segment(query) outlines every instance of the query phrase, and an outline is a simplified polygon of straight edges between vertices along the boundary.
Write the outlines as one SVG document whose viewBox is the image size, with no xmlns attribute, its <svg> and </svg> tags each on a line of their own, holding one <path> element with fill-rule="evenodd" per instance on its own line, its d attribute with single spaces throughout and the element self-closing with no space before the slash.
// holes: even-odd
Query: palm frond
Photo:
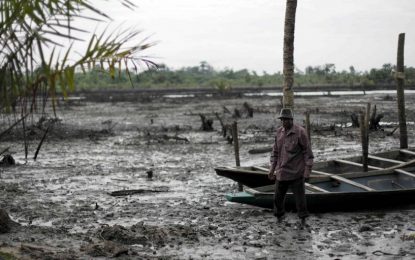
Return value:
<svg viewBox="0 0 415 260">
<path fill-rule="evenodd" d="M 84 53 L 75 58 L 75 54 L 72 50 L 72 43 L 82 41 L 89 32 L 85 28 L 73 26 L 74 19 L 82 19 L 99 22 L 112 19 L 108 15 L 96 8 L 92 0 L 34 0 L 28 1 L 14 0 L 0 1 L 0 111 L 10 112 L 13 104 L 20 100 L 33 100 L 28 104 L 32 109 L 37 107 L 36 102 L 36 96 L 42 93 L 44 102 L 50 97 L 55 112 L 57 89 L 65 96 L 76 88 L 74 79 L 76 67 L 80 67 L 83 72 L 88 68 L 94 68 L 96 64 L 100 64 L 102 70 L 106 70 L 114 78 L 116 74 L 121 75 L 121 64 L 124 62 L 129 79 L 128 62 L 136 66 L 136 62 L 142 62 L 152 67 L 158 67 L 155 63 L 140 57 L 141 52 L 153 45 L 146 40 L 138 41 L 134 39 L 141 33 L 132 29 L 109 32 L 95 33 L 91 35 Z M 134 8 L 135 4 L 128 0 L 117 0 L 128 8 Z M 65 51 L 65 46 L 60 39 L 65 39 L 71 44 Z M 58 49 L 64 49 L 64 55 L 60 55 Z M 93 14 L 84 15 L 89 12 Z M 130 46 L 126 45 L 135 42 Z"/>
</svg>

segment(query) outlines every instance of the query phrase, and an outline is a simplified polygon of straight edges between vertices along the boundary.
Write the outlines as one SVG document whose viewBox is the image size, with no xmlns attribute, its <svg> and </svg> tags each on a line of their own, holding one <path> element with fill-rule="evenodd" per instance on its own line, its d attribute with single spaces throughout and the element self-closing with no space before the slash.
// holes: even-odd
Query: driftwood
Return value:
<svg viewBox="0 0 415 260">
<path fill-rule="evenodd" d="M 183 141 L 187 143 L 190 141 L 187 138 L 178 136 L 176 135 L 173 136 L 165 134 L 159 135 L 153 135 L 149 132 L 147 132 L 146 137 L 149 139 L 153 139 L 158 141 L 159 142 L 170 140 L 181 141 Z"/>
<path fill-rule="evenodd" d="M 208 118 L 204 115 L 203 114 L 199 114 L 200 117 L 202 122 L 201 130 L 206 131 L 213 131 L 213 119 Z"/>
<path fill-rule="evenodd" d="M 159 187 L 161 188 L 151 189 L 140 189 L 124 190 L 114 191 L 109 194 L 112 196 L 116 196 L 114 197 L 121 196 L 127 196 L 136 194 L 151 193 L 166 192 L 170 190 L 166 187 Z"/>
<path fill-rule="evenodd" d="M 189 142 L 189 140 L 188 139 L 184 137 L 176 136 L 162 135 L 161 138 L 165 140 L 170 140 L 170 139 L 178 141 L 182 141 Z"/>
</svg>

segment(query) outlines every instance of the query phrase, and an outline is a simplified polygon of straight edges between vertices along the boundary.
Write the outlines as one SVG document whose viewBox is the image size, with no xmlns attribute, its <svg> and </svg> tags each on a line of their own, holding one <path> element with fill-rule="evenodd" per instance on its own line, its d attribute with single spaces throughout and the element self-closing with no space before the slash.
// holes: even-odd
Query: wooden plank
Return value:
<svg viewBox="0 0 415 260">
<path fill-rule="evenodd" d="M 395 169 L 394 172 L 400 173 L 411 177 L 415 178 L 415 174 L 409 172 L 404 170 L 399 169 Z"/>
<path fill-rule="evenodd" d="M 306 182 L 305 183 L 305 187 L 308 188 L 313 191 L 317 191 L 325 193 L 329 193 L 330 192 L 326 190 L 319 187 Z"/>
<path fill-rule="evenodd" d="M 415 157 L 415 152 L 410 150 L 405 149 L 401 149 L 400 152 L 410 155 L 414 155 Z"/>
<path fill-rule="evenodd" d="M 335 179 L 341 182 L 347 183 L 356 187 L 363 189 L 367 191 L 375 191 L 375 190 L 369 187 L 351 180 L 335 175 L 332 174 L 319 171 L 314 171 L 314 170 L 311 172 L 327 176 L 333 179 Z"/>
<path fill-rule="evenodd" d="M 400 164 L 405 162 L 403 161 L 395 160 L 387 158 L 380 157 L 373 155 L 372 155 L 367 156 L 371 159 L 382 161 L 393 163 Z"/>
<path fill-rule="evenodd" d="M 252 168 L 258 170 L 262 171 L 269 172 L 269 169 L 265 168 L 266 167 L 256 166 L 252 166 Z"/>
<path fill-rule="evenodd" d="M 228 171 L 236 173 L 254 174 L 267 174 L 262 172 L 261 172 L 250 169 L 246 169 L 242 167 L 232 167 L 228 166 L 226 167 L 222 167 Z M 255 168 L 255 166 L 251 167 L 254 168 Z"/>
<path fill-rule="evenodd" d="M 352 165 L 360 167 L 363 167 L 363 164 L 349 161 L 341 159 L 336 159 L 333 161 L 340 163 Z M 379 170 L 383 169 L 383 168 L 370 165 L 368 165 L 369 170 L 370 169 Z"/>
</svg>

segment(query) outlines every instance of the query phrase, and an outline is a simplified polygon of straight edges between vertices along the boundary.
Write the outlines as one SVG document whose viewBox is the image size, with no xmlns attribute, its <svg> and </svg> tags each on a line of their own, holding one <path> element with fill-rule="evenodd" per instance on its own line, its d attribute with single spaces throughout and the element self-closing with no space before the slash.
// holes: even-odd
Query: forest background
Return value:
<svg viewBox="0 0 415 260">
<path fill-rule="evenodd" d="M 118 75 L 111 75 L 107 73 L 103 73 L 103 69 L 98 65 L 87 71 L 76 73 L 75 84 L 78 90 L 86 90 L 134 88 L 204 88 L 216 88 L 220 90 L 225 90 L 230 88 L 245 87 L 263 87 L 279 85 L 283 85 L 283 75 L 281 71 L 270 75 L 264 71 L 260 73 L 246 69 L 236 70 L 229 68 L 218 70 L 205 61 L 201 61 L 199 65 L 172 70 L 167 65 L 161 64 L 154 68 L 137 73 L 133 76 L 124 70 L 119 71 Z M 391 85 L 395 83 L 394 72 L 396 67 L 391 64 L 385 64 L 378 68 L 373 68 L 368 71 L 356 71 L 354 67 L 350 65 L 349 70 L 337 71 L 335 64 L 325 64 L 316 66 L 307 66 L 304 71 L 296 68 L 294 78 L 295 86 L 337 85 L 342 86 L 350 86 L 361 85 L 365 86 L 386 85 Z M 405 74 L 406 84 L 415 84 L 415 68 L 411 67 L 405 67 Z"/>
</svg>

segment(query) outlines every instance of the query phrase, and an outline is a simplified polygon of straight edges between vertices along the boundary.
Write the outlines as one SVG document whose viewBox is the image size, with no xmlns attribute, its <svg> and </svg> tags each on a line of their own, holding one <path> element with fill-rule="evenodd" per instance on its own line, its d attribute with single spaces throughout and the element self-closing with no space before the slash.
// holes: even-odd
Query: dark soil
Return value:
<svg viewBox="0 0 415 260">
<path fill-rule="evenodd" d="M 215 112 L 227 123 L 238 120 L 241 165 L 268 163 L 268 153 L 248 154 L 251 149 L 271 146 L 273 139 L 273 132 L 279 123 L 276 116 L 280 106 L 280 99 L 265 96 L 229 99 L 201 99 L 179 98 L 156 100 L 150 103 L 88 103 L 84 101 L 70 106 L 62 106 L 58 112 L 59 120 L 51 119 L 51 114 L 36 115 L 27 122 L 28 159 L 26 161 L 22 129 L 17 129 L 1 139 L 0 152 L 8 147 L 17 165 L 0 168 L 0 208 L 5 209 L 15 223 L 7 234 L 0 234 L 0 258 L 33 259 L 102 259 L 115 257 L 121 259 L 349 259 L 405 258 L 415 258 L 415 208 L 409 207 L 403 209 L 312 214 L 305 229 L 298 229 L 296 214 L 290 212 L 284 222 L 278 223 L 269 210 L 226 202 L 224 194 L 238 190 L 236 184 L 215 174 L 214 167 L 234 165 L 234 148 L 222 134 Z M 305 110 L 311 112 L 313 150 L 318 161 L 336 157 L 360 154 L 361 149 L 359 130 L 351 127 L 351 113 L 363 110 L 368 102 L 377 106 L 377 111 L 385 114 L 381 122 L 382 130 L 370 132 L 370 152 L 376 152 L 399 147 L 399 130 L 392 132 L 397 125 L 396 97 L 389 94 L 373 94 L 362 96 L 296 97 L 296 122 L 303 123 Z M 409 141 L 411 148 L 415 145 L 414 123 L 415 119 L 414 94 L 408 94 L 406 98 Z M 201 131 L 200 113 L 213 120 L 213 131 Z M 36 160 L 32 159 L 45 130 L 50 125 L 50 130 Z M 254 110 L 252 119 L 243 113 L 244 101 L 248 103 Z M 241 112 L 242 118 L 232 118 L 236 108 Z M 7 117 L 3 116 L 3 129 L 7 128 Z"/>
</svg>

